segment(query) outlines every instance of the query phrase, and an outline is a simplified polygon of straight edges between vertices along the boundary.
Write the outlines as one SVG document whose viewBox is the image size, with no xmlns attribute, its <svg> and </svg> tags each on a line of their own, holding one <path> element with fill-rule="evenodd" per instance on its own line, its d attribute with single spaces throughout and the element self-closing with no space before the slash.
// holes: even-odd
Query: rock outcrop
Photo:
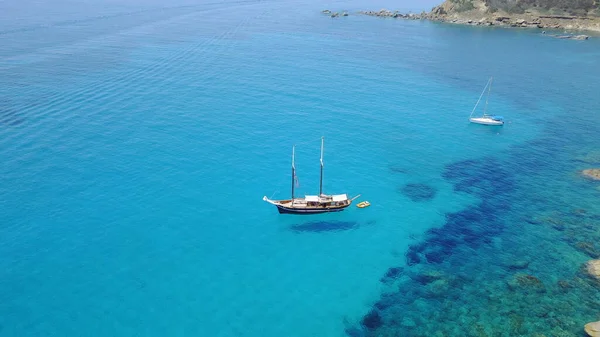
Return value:
<svg viewBox="0 0 600 337">
<path fill-rule="evenodd" d="M 586 269 L 589 275 L 595 278 L 599 281 L 600 281 L 600 260 L 589 260 L 586 265 Z"/>
<path fill-rule="evenodd" d="M 521 273 L 513 275 L 508 281 L 507 279 L 507 284 L 510 289 L 514 291 L 522 291 L 531 292 L 529 291 L 538 292 L 545 292 L 546 290 L 544 285 L 541 280 L 534 276 Z"/>
<path fill-rule="evenodd" d="M 595 180 L 600 180 L 600 169 L 585 169 L 587 170 L 583 170 L 582 173 L 585 177 Z"/>
<path fill-rule="evenodd" d="M 581 40 L 585 40 L 589 39 L 589 36 L 585 35 L 554 35 L 554 37 L 561 39 L 566 39 Z"/>
<path fill-rule="evenodd" d="M 544 15 L 532 10 L 517 14 L 489 8 L 486 0 L 446 0 L 440 5 L 433 8 L 431 12 L 423 12 L 419 14 L 411 13 L 404 13 L 383 9 L 376 11 L 359 11 L 358 14 L 385 18 L 420 20 L 426 20 L 459 24 L 481 26 L 494 26 L 518 28 L 526 28 L 547 29 L 600 31 L 600 17 L 590 16 Z M 562 39 L 587 40 L 590 36 L 579 34 L 568 34 L 548 34 L 548 36 Z M 323 10 L 322 13 L 333 18 L 344 16 L 349 16 L 349 12 L 333 12 L 329 10 Z"/>
<path fill-rule="evenodd" d="M 490 1 L 482 0 L 446 0 L 441 5 L 434 7 L 426 17 L 431 20 L 461 24 L 495 26 L 503 26 L 517 28 L 527 28 L 573 30 L 587 30 L 600 32 L 600 18 L 588 15 L 574 16 L 576 15 L 548 15 L 538 11 L 536 6 L 526 9 L 521 8 L 516 12 L 508 12 L 501 8 L 487 6 Z M 566 39 L 585 40 L 589 37 L 585 35 L 575 35 L 566 34 L 562 35 L 549 35 L 554 37 Z"/>
<path fill-rule="evenodd" d="M 323 14 L 328 15 L 332 17 L 333 18 L 340 17 L 349 16 L 348 12 L 345 11 L 341 12 L 333 12 L 330 10 L 326 9 L 320 12 Z"/>
<path fill-rule="evenodd" d="M 600 337 L 600 321 L 595 322 L 587 323 L 584 327 L 585 332 L 590 336 L 593 337 Z"/>
<path fill-rule="evenodd" d="M 407 14 L 400 13 L 399 11 L 391 11 L 386 9 L 382 9 L 378 11 L 360 11 L 359 14 L 380 17 L 396 18 L 411 19 L 423 19 L 427 17 L 427 13 L 424 12 L 420 14 L 409 13 Z"/>
<path fill-rule="evenodd" d="M 583 15 L 584 16 L 560 15 L 548 15 L 537 12 L 535 8 L 518 13 L 507 12 L 497 8 L 492 8 L 487 5 L 487 0 L 447 0 L 435 7 L 429 13 L 423 12 L 419 14 L 410 13 L 406 14 L 385 9 L 377 11 L 360 11 L 359 14 L 386 18 L 396 18 L 418 20 L 427 20 L 459 24 L 471 25 L 496 26 L 518 28 L 555 29 L 566 30 L 587 30 L 600 32 L 600 17 Z M 587 40 L 590 36 L 579 34 L 549 34 L 549 36 L 562 39 Z M 345 12 L 342 14 L 326 10 L 322 13 L 335 17 L 349 15 Z"/>
</svg>

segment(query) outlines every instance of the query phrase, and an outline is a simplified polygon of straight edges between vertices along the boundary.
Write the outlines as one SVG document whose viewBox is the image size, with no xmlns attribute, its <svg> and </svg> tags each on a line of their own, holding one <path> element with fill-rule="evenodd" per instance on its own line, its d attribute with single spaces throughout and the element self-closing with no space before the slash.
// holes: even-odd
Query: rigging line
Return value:
<svg viewBox="0 0 600 337">
<path fill-rule="evenodd" d="M 486 97 L 486 101 L 484 109 L 484 116 L 488 115 L 487 114 L 487 109 L 488 105 L 489 97 L 491 91 L 492 83 L 493 79 L 491 77 L 489 80 L 488 93 Z"/>
<path fill-rule="evenodd" d="M 491 79 L 487 81 L 487 83 L 482 92 L 475 106 L 474 107 L 470 116 L 471 118 L 474 113 L 484 94 L 490 83 Z"/>
</svg>

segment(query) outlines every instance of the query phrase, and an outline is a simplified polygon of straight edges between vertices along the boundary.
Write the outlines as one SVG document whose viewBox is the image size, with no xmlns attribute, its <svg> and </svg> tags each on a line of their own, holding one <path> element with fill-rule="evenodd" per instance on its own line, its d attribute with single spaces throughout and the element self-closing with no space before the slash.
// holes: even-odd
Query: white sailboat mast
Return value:
<svg viewBox="0 0 600 337">
<path fill-rule="evenodd" d="M 488 92 L 488 94 L 486 98 L 486 101 L 484 109 L 484 116 L 488 115 L 487 114 L 487 109 L 488 105 L 489 97 L 491 90 L 493 78 L 491 77 L 489 81 Z"/>
<path fill-rule="evenodd" d="M 471 113 L 469 117 L 471 118 L 475 112 L 477 108 L 477 107 L 486 91 L 491 84 L 491 78 L 490 79 L 487 83 L 482 92 L 480 96 Z M 488 93 L 488 98 L 489 96 L 489 91 Z M 487 103 L 487 98 L 486 101 Z"/>
</svg>

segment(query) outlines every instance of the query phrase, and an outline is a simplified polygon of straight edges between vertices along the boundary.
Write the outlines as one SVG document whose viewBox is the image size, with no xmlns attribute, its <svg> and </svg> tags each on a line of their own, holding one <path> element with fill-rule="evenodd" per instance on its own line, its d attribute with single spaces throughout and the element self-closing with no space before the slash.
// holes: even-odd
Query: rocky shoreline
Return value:
<svg viewBox="0 0 600 337">
<path fill-rule="evenodd" d="M 561 16 L 524 14 L 520 15 L 510 15 L 502 13 L 496 13 L 492 15 L 482 16 L 480 12 L 458 13 L 450 13 L 442 6 L 437 6 L 430 13 L 424 12 L 418 14 L 412 13 L 402 13 L 398 11 L 392 11 L 385 9 L 377 11 L 360 11 L 356 14 L 363 15 L 385 18 L 416 20 L 425 20 L 456 24 L 478 26 L 495 26 L 512 28 L 548 29 L 570 31 L 583 31 L 583 30 L 600 32 L 600 18 L 577 17 Z M 553 37 L 563 39 L 586 40 L 591 36 L 580 34 L 573 34 L 566 33 L 562 34 L 547 34 Z M 338 12 L 333 12 L 329 10 L 323 10 L 322 13 L 333 18 L 345 16 L 349 16 L 348 11 Z M 547 33 L 544 29 L 542 33 Z"/>
<path fill-rule="evenodd" d="M 455 3 L 451 1 L 446 1 L 432 10 L 428 15 L 430 19 L 439 21 L 468 24 L 477 24 L 503 26 L 515 28 L 530 28 L 547 29 L 570 30 L 583 30 L 600 32 L 600 18 L 593 16 L 553 15 L 546 13 L 538 12 L 532 9 L 520 14 L 513 13 L 509 13 L 499 10 L 492 11 L 484 2 L 473 2 L 474 8 L 467 11 L 462 11 L 457 8 Z"/>
</svg>

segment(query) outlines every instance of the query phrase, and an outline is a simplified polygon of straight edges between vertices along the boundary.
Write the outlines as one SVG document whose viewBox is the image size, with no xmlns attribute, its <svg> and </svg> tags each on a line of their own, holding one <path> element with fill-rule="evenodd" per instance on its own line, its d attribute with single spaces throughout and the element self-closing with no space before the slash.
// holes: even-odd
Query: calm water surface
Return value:
<svg viewBox="0 0 600 337">
<path fill-rule="evenodd" d="M 578 170 L 600 165 L 600 102 L 597 81 L 600 76 L 600 40 L 568 41 L 553 39 L 533 31 L 469 28 L 414 21 L 383 20 L 353 15 L 335 21 L 319 12 L 325 7 L 335 10 L 373 9 L 361 2 L 289 2 L 244 1 L 164 6 L 159 3 L 44 5 L 28 10 L 6 3 L 0 31 L 0 336 L 253 336 L 470 335 L 506 336 L 543 331 L 551 335 L 579 333 L 583 324 L 600 317 L 598 292 L 579 271 L 580 266 L 600 251 L 599 184 L 580 178 Z M 291 146 L 297 144 L 298 194 L 316 194 L 319 175 L 319 137 L 325 136 L 325 193 L 360 194 L 373 205 L 365 210 L 352 207 L 341 214 L 301 217 L 279 215 L 262 197 L 288 198 Z M 468 124 L 467 118 L 489 76 L 495 77 L 488 110 L 503 115 L 508 123 L 500 129 Z M 550 316 L 526 314 L 539 301 L 555 309 Z"/>
</svg>

